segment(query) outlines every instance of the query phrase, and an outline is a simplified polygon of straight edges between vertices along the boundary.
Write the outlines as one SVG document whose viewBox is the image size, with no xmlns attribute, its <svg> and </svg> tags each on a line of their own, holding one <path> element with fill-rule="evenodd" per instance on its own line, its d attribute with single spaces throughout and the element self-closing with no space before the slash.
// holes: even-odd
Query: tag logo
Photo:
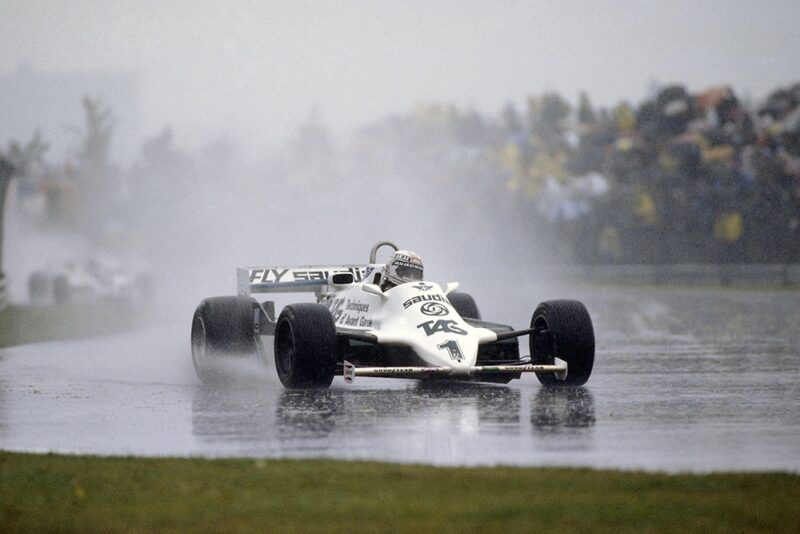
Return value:
<svg viewBox="0 0 800 534">
<path fill-rule="evenodd" d="M 465 335 L 468 333 L 458 326 L 455 320 L 440 320 L 432 321 L 433 320 L 417 325 L 417 328 L 423 329 L 426 335 L 429 336 L 439 333 L 450 333 L 458 335 Z"/>
<path fill-rule="evenodd" d="M 417 284 L 416 284 L 412 287 L 420 291 L 426 291 L 430 290 L 434 286 L 421 282 Z"/>
</svg>

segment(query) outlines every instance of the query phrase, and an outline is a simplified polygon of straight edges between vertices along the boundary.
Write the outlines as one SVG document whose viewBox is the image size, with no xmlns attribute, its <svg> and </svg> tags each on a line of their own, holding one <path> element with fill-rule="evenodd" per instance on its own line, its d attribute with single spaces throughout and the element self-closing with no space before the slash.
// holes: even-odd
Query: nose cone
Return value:
<svg viewBox="0 0 800 534">
<path fill-rule="evenodd" d="M 450 367 L 457 371 L 467 372 L 475 364 L 477 357 L 478 343 L 476 337 L 469 332 L 461 335 L 447 334 L 443 333 L 430 336 L 424 339 L 420 338 L 413 345 L 414 350 L 423 359 L 433 366 Z M 466 328 L 461 329 L 466 332 Z"/>
<path fill-rule="evenodd" d="M 381 317 L 381 328 L 378 335 L 381 342 L 408 345 L 430 366 L 451 368 L 458 372 L 466 372 L 476 364 L 479 341 L 492 333 L 469 325 L 460 317 L 438 285 L 430 282 L 404 284 L 391 289 L 387 294 L 388 300 L 384 305 Z"/>
</svg>

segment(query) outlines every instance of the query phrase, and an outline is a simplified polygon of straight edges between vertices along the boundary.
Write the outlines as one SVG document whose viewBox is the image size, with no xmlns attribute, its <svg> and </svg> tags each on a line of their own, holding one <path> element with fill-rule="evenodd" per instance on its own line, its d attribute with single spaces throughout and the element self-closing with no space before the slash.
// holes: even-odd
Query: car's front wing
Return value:
<svg viewBox="0 0 800 534">
<path fill-rule="evenodd" d="M 447 367 L 358 367 L 347 361 L 344 362 L 344 378 L 346 383 L 352 383 L 357 376 L 372 377 L 406 378 L 449 377 L 455 378 L 464 377 L 473 377 L 482 375 L 531 372 L 535 373 L 544 372 L 554 372 L 557 379 L 562 380 L 566 379 L 568 368 L 567 362 L 556 357 L 553 365 L 536 364 L 519 364 L 474 366 L 463 371 Z"/>
</svg>

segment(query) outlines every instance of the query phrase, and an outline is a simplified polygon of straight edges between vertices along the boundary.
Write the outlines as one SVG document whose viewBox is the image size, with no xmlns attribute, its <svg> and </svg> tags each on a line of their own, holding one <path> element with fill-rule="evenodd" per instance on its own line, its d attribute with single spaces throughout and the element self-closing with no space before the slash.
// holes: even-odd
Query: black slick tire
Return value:
<svg viewBox="0 0 800 534">
<path fill-rule="evenodd" d="M 477 305 L 471 294 L 460 292 L 453 292 L 447 296 L 450 303 L 460 316 L 465 319 L 476 319 L 480 320 L 481 316 Z"/>
<path fill-rule="evenodd" d="M 225 372 L 225 358 L 248 356 L 258 353 L 254 321 L 254 311 L 255 300 L 247 297 L 232 296 L 206 298 L 197 306 L 192 320 L 191 337 L 192 359 L 197 375 L 206 383 L 222 382 L 227 376 Z"/>
<path fill-rule="evenodd" d="M 285 306 L 277 320 L 274 342 L 275 363 L 278 376 L 284 386 L 291 389 L 304 388 L 326 388 L 330 386 L 336 371 L 336 330 L 332 316 L 324 305 L 313 303 L 302 303 Z"/>
<path fill-rule="evenodd" d="M 590 315 L 582 303 L 574 300 L 555 300 L 543 302 L 538 305 L 531 319 L 531 327 L 543 329 L 542 333 L 529 338 L 532 363 L 552 365 L 556 356 L 568 363 L 568 371 L 566 380 L 559 380 L 553 372 L 537 373 L 537 377 L 542 384 L 548 386 L 580 386 L 587 382 L 592 372 L 595 353 L 595 342 L 594 331 Z"/>
</svg>

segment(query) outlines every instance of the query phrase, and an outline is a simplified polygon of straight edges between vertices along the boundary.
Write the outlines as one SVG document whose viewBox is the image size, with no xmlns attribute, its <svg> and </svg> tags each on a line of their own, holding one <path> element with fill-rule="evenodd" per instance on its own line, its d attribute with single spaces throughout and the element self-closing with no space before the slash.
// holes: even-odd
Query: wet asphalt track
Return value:
<svg viewBox="0 0 800 534">
<path fill-rule="evenodd" d="M 224 389 L 202 386 L 192 370 L 188 343 L 190 310 L 182 321 L 110 338 L 30 345 L 0 351 L 0 450 L 126 455 L 325 457 L 455 465 L 494 464 L 591 466 L 676 471 L 742 470 L 800 470 L 800 292 L 742 290 L 581 288 L 565 296 L 583 299 L 594 318 L 598 348 L 595 372 L 586 387 L 572 390 L 546 390 L 530 375 L 507 386 L 463 384 L 432 385 L 402 380 L 360 379 L 349 387 L 338 377 L 327 391 L 285 391 L 270 369 L 255 378 Z M 518 302 L 519 296 L 508 294 L 482 307 L 485 318 L 496 318 L 502 308 L 503 319 L 522 328 L 535 302 L 502 307 L 504 302 Z M 541 294 L 540 301 L 557 295 Z"/>
</svg>

